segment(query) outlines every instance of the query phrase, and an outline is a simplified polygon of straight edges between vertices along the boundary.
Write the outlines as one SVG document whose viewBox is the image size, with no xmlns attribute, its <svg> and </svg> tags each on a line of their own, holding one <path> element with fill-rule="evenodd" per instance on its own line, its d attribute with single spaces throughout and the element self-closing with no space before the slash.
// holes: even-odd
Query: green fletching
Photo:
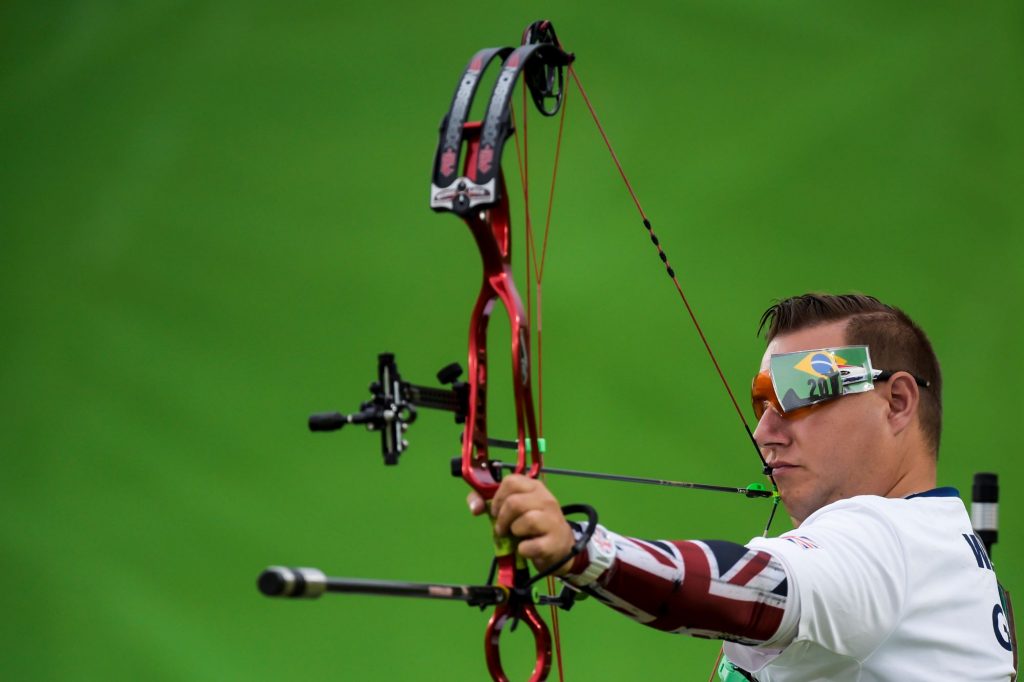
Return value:
<svg viewBox="0 0 1024 682">
<path fill-rule="evenodd" d="M 756 492 L 760 493 L 769 492 L 769 488 L 763 483 L 752 483 L 744 488 L 748 491 Z M 765 497 L 772 500 L 778 499 L 780 495 L 777 490 L 772 490 L 770 496 L 759 495 L 758 497 Z"/>
</svg>

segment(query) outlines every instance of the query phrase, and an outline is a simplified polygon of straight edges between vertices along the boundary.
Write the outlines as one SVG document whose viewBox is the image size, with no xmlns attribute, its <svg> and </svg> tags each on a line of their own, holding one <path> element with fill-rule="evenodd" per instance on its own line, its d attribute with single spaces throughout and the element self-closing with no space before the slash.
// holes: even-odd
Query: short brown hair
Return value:
<svg viewBox="0 0 1024 682">
<path fill-rule="evenodd" d="M 832 295 L 811 293 L 788 298 L 777 302 L 763 313 L 758 330 L 759 335 L 763 330 L 768 343 L 779 334 L 792 332 L 829 322 L 848 320 L 845 332 L 847 344 L 869 346 L 873 365 L 880 369 L 909 372 L 929 382 L 929 387 L 922 389 L 918 412 L 920 423 L 926 439 L 937 457 L 940 443 L 942 415 L 941 389 L 942 385 L 940 366 L 931 344 L 923 330 L 900 309 L 886 304 L 873 297 L 861 294 Z"/>
</svg>

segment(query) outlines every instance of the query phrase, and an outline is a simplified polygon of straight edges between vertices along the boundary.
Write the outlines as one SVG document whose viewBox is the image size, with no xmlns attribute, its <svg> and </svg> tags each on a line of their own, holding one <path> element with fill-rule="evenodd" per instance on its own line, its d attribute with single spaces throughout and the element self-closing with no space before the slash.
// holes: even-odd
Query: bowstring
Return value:
<svg viewBox="0 0 1024 682">
<path fill-rule="evenodd" d="M 539 260 L 537 254 L 537 241 L 533 226 L 529 197 L 528 133 L 526 87 L 522 86 L 522 121 L 523 141 L 520 147 L 518 127 L 514 136 L 524 202 L 524 220 L 527 250 L 527 320 L 536 319 L 537 351 L 536 355 L 538 390 L 538 438 L 543 435 L 543 402 L 541 290 L 551 221 L 559 158 L 564 128 L 568 91 L 564 92 L 542 241 Z M 762 536 L 768 536 L 779 502 L 777 486 L 732 389 L 660 242 L 575 70 L 570 64 L 568 70 L 631 197 L 652 242 L 691 320 L 749 440 L 752 444 L 775 494 Z M 552 629 L 558 667 L 559 680 L 564 682 L 564 675 L 557 607 L 551 604 Z M 555 591 L 555 578 L 548 576 L 548 592 L 553 595 Z M 712 679 L 722 655 L 720 651 L 712 669 Z M 537 300 L 535 318 L 533 304 L 534 290 Z"/>
<path fill-rule="evenodd" d="M 643 224 L 649 235 L 651 241 L 657 249 L 659 257 L 676 289 L 681 300 L 718 375 L 732 405 L 764 469 L 768 469 L 767 464 L 752 434 L 751 430 L 719 363 L 671 265 L 659 239 L 653 229 L 650 221 L 640 202 L 606 133 L 580 81 L 575 69 L 570 65 L 567 70 L 581 95 L 623 181 L 642 219 Z M 768 472 L 766 475 L 771 483 L 773 490 L 777 490 L 773 476 Z M 770 514 L 773 518 L 775 505 Z"/>
<path fill-rule="evenodd" d="M 746 420 L 731 388 L 684 292 L 661 244 L 652 227 L 651 223 L 636 194 L 576 72 L 570 64 L 567 70 L 581 95 L 620 175 L 640 215 L 651 241 L 657 249 L 658 254 L 666 269 L 712 362 L 733 407 L 763 467 L 762 471 L 770 482 L 774 494 L 772 503 L 762 536 L 767 537 L 778 507 L 780 498 L 775 480 Z M 709 681 L 713 680 L 719 663 L 724 653 L 724 647 L 720 647 L 719 654 L 714 663 Z"/>
</svg>

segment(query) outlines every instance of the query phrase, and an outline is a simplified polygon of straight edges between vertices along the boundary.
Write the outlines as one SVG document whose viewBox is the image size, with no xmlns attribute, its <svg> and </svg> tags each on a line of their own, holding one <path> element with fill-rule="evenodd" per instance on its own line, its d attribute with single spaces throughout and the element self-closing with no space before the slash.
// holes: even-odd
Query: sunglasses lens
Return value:
<svg viewBox="0 0 1024 682">
<path fill-rule="evenodd" d="M 753 411 L 755 418 L 759 421 L 763 415 L 767 410 L 769 404 L 774 405 L 777 411 L 781 412 L 776 400 L 773 386 L 770 375 L 766 372 L 760 372 L 754 379 L 752 383 L 751 396 Z"/>
</svg>

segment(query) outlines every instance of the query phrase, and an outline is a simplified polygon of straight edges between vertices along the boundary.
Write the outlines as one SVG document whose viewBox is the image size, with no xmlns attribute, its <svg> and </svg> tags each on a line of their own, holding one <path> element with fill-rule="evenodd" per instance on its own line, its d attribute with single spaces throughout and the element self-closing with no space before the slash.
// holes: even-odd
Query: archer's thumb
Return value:
<svg viewBox="0 0 1024 682">
<path fill-rule="evenodd" d="M 471 512 L 474 516 L 482 514 L 486 509 L 486 505 L 482 497 L 475 491 L 471 491 L 467 497 L 467 504 Z"/>
</svg>

